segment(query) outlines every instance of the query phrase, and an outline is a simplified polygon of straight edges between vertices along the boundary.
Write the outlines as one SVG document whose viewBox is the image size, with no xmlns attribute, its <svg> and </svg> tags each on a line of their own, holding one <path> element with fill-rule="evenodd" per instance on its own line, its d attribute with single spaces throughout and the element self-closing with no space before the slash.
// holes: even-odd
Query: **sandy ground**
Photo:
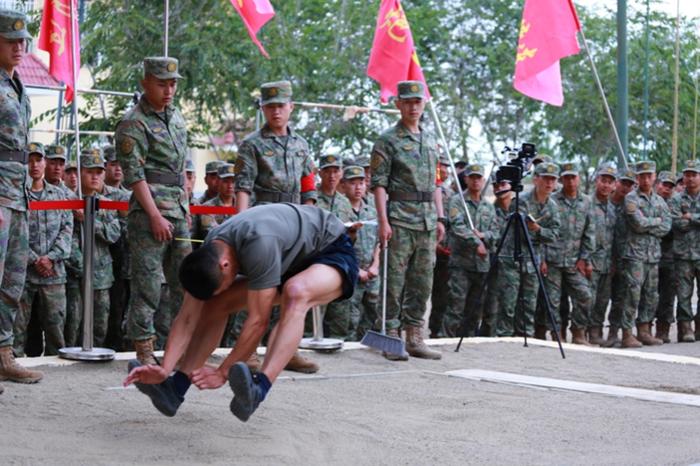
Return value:
<svg viewBox="0 0 700 466">
<path fill-rule="evenodd" d="M 700 343 L 664 345 L 663 352 L 694 357 L 691 364 L 646 360 L 599 352 L 568 351 L 566 361 L 561 359 L 556 349 L 539 346 L 523 347 L 521 342 L 468 343 L 456 354 L 453 344 L 438 347 L 444 352 L 442 361 L 389 362 L 373 351 L 359 349 L 311 356 L 323 366 L 318 377 L 296 376 L 279 380 L 264 403 L 248 423 L 241 423 L 229 413 L 230 391 L 227 386 L 214 392 L 191 389 L 177 416 L 169 419 L 156 412 L 147 398 L 134 389 L 117 389 L 126 371 L 126 361 L 42 367 L 47 376 L 42 383 L 30 386 L 4 383 L 6 390 L 0 397 L 0 418 L 5 427 L 0 438 L 0 464 L 98 465 L 103 464 L 335 464 L 371 465 L 394 464 L 602 464 L 690 464 L 700 461 L 700 408 L 575 392 L 532 388 L 448 377 L 444 372 L 457 369 L 482 369 L 537 376 L 695 394 L 700 394 Z"/>
</svg>

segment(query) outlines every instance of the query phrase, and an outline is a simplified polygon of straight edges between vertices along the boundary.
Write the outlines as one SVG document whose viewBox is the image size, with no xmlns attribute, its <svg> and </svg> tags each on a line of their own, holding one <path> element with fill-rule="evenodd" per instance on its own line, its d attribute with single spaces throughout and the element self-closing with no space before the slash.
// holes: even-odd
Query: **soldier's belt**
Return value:
<svg viewBox="0 0 700 466">
<path fill-rule="evenodd" d="M 174 185 L 182 187 L 184 186 L 184 174 L 169 173 L 148 171 L 145 174 L 147 183 L 152 184 Z"/>
<path fill-rule="evenodd" d="M 389 201 L 400 201 L 423 202 L 433 202 L 433 192 L 423 192 L 419 191 L 413 192 L 394 191 L 389 193 Z"/>
<path fill-rule="evenodd" d="M 300 194 L 284 193 L 277 192 L 259 191 L 255 191 L 255 198 L 256 202 L 283 203 L 294 203 L 299 204 L 301 199 Z"/>
<path fill-rule="evenodd" d="M 0 161 L 11 162 L 18 162 L 23 164 L 27 164 L 28 155 L 27 151 L 22 150 L 17 151 L 0 151 Z"/>
</svg>

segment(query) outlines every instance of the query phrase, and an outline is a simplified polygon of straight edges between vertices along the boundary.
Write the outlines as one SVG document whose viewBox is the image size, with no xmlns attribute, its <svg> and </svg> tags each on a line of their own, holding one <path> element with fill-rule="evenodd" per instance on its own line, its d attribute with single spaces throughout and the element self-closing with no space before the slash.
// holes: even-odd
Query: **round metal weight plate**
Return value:
<svg viewBox="0 0 700 466">
<path fill-rule="evenodd" d="M 115 351 L 107 348 L 93 348 L 89 351 L 84 351 L 82 347 L 68 347 L 59 349 L 59 357 L 72 360 L 89 361 L 109 361 L 115 359 Z"/>
<path fill-rule="evenodd" d="M 343 341 L 338 339 L 334 339 L 326 338 L 315 340 L 312 338 L 305 338 L 300 341 L 299 348 L 306 349 L 321 351 L 336 351 L 341 349 L 343 345 Z"/>
</svg>

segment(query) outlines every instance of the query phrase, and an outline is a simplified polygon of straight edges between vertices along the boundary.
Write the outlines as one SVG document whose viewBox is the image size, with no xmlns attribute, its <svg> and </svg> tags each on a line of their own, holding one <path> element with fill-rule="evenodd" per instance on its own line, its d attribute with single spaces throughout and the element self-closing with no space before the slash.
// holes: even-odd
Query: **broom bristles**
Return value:
<svg viewBox="0 0 700 466">
<path fill-rule="evenodd" d="M 405 348 L 403 340 L 400 338 L 390 336 L 371 330 L 365 333 L 360 343 L 364 345 L 389 354 L 400 356 L 405 354 Z"/>
</svg>

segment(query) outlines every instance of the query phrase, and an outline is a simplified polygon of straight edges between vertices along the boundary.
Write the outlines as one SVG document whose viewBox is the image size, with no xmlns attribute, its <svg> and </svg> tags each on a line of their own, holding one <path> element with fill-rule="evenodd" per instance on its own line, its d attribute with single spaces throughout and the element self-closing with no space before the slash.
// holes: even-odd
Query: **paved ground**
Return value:
<svg viewBox="0 0 700 466">
<path fill-rule="evenodd" d="M 176 417 L 168 419 L 154 410 L 147 399 L 134 389 L 117 389 L 126 371 L 126 362 L 43 367 L 46 380 L 32 387 L 5 383 L 6 392 L 0 396 L 0 415 L 6 427 L 0 438 L 0 464 L 260 464 L 402 464 L 413 465 L 438 464 L 690 464 L 700 461 L 700 408 L 585 393 L 469 380 L 444 375 L 447 370 L 480 369 L 527 375 L 700 395 L 700 344 L 673 344 L 637 353 L 617 354 L 568 350 L 566 360 L 561 359 L 557 349 L 535 345 L 526 348 L 517 340 L 509 342 L 468 343 L 456 354 L 453 344 L 442 346 L 443 360 L 390 363 L 369 349 L 311 356 L 323 366 L 319 377 L 304 376 L 280 380 L 249 423 L 241 423 L 229 413 L 230 389 L 202 392 L 192 389 Z M 656 358 L 650 351 L 685 355 L 684 363 L 629 357 L 634 354 Z"/>
</svg>

